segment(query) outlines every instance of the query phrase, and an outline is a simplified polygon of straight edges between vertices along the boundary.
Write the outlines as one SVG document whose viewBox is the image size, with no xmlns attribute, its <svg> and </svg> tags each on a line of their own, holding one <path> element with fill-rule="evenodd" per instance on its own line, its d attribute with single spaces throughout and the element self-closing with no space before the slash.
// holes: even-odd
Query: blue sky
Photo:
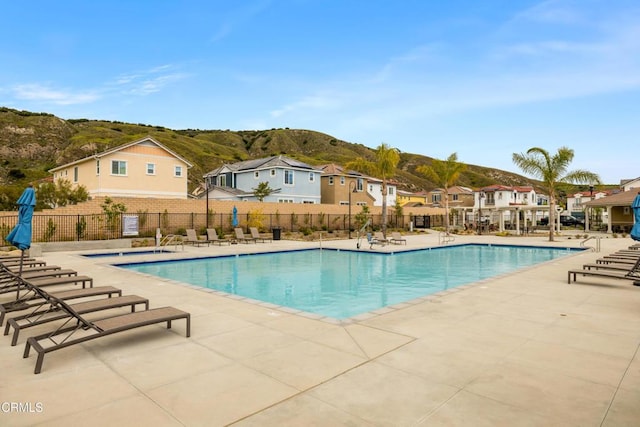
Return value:
<svg viewBox="0 0 640 427">
<path fill-rule="evenodd" d="M 289 127 L 320 131 L 346 141 L 374 148 L 384 142 L 403 151 L 444 159 L 456 151 L 461 162 L 520 172 L 511 161 L 512 153 L 538 146 L 554 152 L 563 145 L 576 150 L 571 169 L 586 169 L 600 174 L 606 184 L 640 176 L 640 3 L 636 0 L 495 0 L 401 1 L 378 0 L 134 1 L 36 1 L 3 3 L 0 21 L 0 106 L 53 114 L 65 119 L 87 118 L 149 124 L 175 129 L 191 128 L 245 130 Z"/>
</svg>

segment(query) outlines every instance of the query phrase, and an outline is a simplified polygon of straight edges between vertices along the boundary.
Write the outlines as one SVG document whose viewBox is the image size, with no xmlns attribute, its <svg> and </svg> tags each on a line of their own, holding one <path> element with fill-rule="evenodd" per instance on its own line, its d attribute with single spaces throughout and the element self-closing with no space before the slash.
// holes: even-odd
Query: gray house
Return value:
<svg viewBox="0 0 640 427">
<path fill-rule="evenodd" d="M 274 192 L 263 199 L 267 202 L 288 203 L 303 203 L 318 204 L 321 200 L 321 186 L 320 179 L 321 171 L 305 163 L 281 155 L 266 158 L 251 160 L 230 164 L 225 164 L 203 176 L 207 186 L 209 199 L 216 200 L 257 200 L 253 190 L 265 181 Z M 206 191 L 201 197 L 207 197 Z"/>
</svg>

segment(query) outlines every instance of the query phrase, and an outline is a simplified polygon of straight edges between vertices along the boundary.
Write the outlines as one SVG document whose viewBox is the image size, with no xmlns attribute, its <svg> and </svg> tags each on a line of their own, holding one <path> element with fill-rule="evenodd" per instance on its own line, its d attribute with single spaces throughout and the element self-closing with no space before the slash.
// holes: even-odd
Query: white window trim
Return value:
<svg viewBox="0 0 640 427">
<path fill-rule="evenodd" d="M 288 186 L 294 186 L 295 184 L 295 174 L 293 170 L 291 169 L 285 169 L 284 172 L 283 181 L 283 185 Z M 287 183 L 287 176 L 291 175 L 291 181 L 293 182 Z"/>
<path fill-rule="evenodd" d="M 146 163 L 146 175 L 156 176 L 156 167 L 155 163 Z M 149 172 L 150 166 L 152 167 L 152 172 Z"/>
<path fill-rule="evenodd" d="M 181 178 L 184 176 L 183 171 L 183 167 L 180 165 L 175 165 L 174 168 L 174 177 Z M 178 175 L 178 170 L 180 170 L 180 172 Z"/>
<path fill-rule="evenodd" d="M 111 166 L 110 171 L 112 176 L 128 176 L 128 162 L 123 160 L 111 160 Z M 114 173 L 113 170 L 113 166 L 116 161 L 120 167 L 120 164 L 124 164 L 125 173 L 124 174 L 118 173 Z M 117 169 L 120 170 L 120 168 Z"/>
<path fill-rule="evenodd" d="M 258 180 L 260 177 L 260 172 L 256 170 L 255 172 L 254 170 L 254 179 Z"/>
</svg>

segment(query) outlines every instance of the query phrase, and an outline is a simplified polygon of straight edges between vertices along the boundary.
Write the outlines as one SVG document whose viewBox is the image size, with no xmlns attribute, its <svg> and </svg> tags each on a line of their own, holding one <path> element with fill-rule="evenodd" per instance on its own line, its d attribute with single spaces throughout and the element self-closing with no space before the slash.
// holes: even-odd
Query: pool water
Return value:
<svg viewBox="0 0 640 427">
<path fill-rule="evenodd" d="M 461 245 L 452 247 L 387 254 L 354 251 L 312 250 L 158 262 L 119 264 L 123 268 L 178 281 L 338 319 L 343 319 L 505 273 L 568 255 L 572 251 L 567 249 L 486 245 Z"/>
</svg>

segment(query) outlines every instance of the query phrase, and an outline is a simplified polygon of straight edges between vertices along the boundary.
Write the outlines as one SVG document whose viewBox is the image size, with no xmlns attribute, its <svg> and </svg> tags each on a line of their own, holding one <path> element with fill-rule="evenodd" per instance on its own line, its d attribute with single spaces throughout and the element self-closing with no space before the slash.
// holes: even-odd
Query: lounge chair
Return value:
<svg viewBox="0 0 640 427">
<path fill-rule="evenodd" d="M 384 246 L 389 243 L 389 240 L 384 238 L 383 234 L 380 232 L 376 232 L 372 235 L 371 233 L 367 233 L 367 240 L 370 246 L 370 249 L 373 249 L 373 246 L 377 244 L 378 245 Z"/>
<path fill-rule="evenodd" d="M 48 294 L 62 300 L 70 300 L 100 296 L 105 296 L 109 298 L 122 295 L 122 290 L 111 286 L 100 286 L 95 287 L 52 292 Z M 21 295 L 19 299 L 0 304 L 0 326 L 1 326 L 7 313 L 42 307 L 48 303 L 27 288 L 27 292 Z"/>
<path fill-rule="evenodd" d="M 393 232 L 391 233 L 391 237 L 389 240 L 390 243 L 395 244 L 407 244 L 405 238 L 403 238 L 399 232 Z"/>
<path fill-rule="evenodd" d="M 633 280 L 635 286 L 640 286 L 640 258 L 638 258 L 634 265 L 627 271 L 623 271 L 619 272 L 615 271 L 604 271 L 600 269 L 594 270 L 589 269 L 575 270 L 568 270 L 568 282 L 570 285 L 572 277 L 575 283 L 577 280 L 577 275 L 586 276 L 593 276 L 616 279 L 620 279 Z"/>
<path fill-rule="evenodd" d="M 214 229 L 207 229 L 207 239 L 211 242 L 209 243 L 217 244 L 221 246 L 224 243 L 231 245 L 231 241 L 227 239 L 219 238 L 219 237 L 216 230 Z"/>
<path fill-rule="evenodd" d="M 18 259 L 14 259 L 0 262 L 1 265 L 8 267 L 19 267 L 21 264 L 23 267 L 30 266 L 45 266 L 46 262 L 40 260 L 36 260 L 32 258 L 26 258 L 22 260 Z"/>
<path fill-rule="evenodd" d="M 34 371 L 34 374 L 40 374 L 45 354 L 77 344 L 121 332 L 165 322 L 167 329 L 171 328 L 173 320 L 186 319 L 186 336 L 190 338 L 190 314 L 173 307 L 164 307 L 124 314 L 92 321 L 85 318 L 64 301 L 47 294 L 36 286 L 35 290 L 52 305 L 67 313 L 69 317 L 61 326 L 51 332 L 27 338 L 23 358 L 29 357 L 31 347 L 38 353 Z M 70 323 L 76 323 L 72 326 L 65 326 Z"/>
<path fill-rule="evenodd" d="M 67 319 L 69 314 L 50 304 L 46 309 L 33 311 L 30 313 L 8 319 L 4 333 L 5 336 L 9 334 L 11 326 L 14 330 L 11 343 L 11 346 L 16 346 L 18 339 L 21 330 L 59 320 Z M 145 298 L 135 295 L 127 295 L 103 299 L 99 299 L 76 303 L 70 305 L 77 313 L 82 314 L 92 313 L 129 306 L 132 312 L 135 312 L 136 305 L 145 305 L 145 310 L 149 310 L 149 300 Z"/>
<path fill-rule="evenodd" d="M 237 242 L 240 243 L 255 243 L 257 242 L 255 238 L 251 237 L 245 237 L 245 236 L 242 229 L 240 228 L 235 228 L 235 233 Z"/>
<path fill-rule="evenodd" d="M 43 277 L 30 279 L 31 283 L 37 286 L 42 287 L 73 284 L 74 285 L 81 283 L 83 288 L 86 288 L 88 283 L 90 288 L 93 287 L 93 278 L 83 275 L 75 275 L 77 276 L 57 277 Z M 15 279 L 14 281 L 6 282 L 0 286 L 0 294 L 12 292 L 16 292 L 20 286 L 16 284 Z"/>
<path fill-rule="evenodd" d="M 257 242 L 263 242 L 263 243 L 272 241 L 272 238 L 270 237 L 265 236 L 261 236 L 257 228 L 255 227 L 250 227 L 251 238 L 252 237 Z"/>
<path fill-rule="evenodd" d="M 203 244 L 210 246 L 210 241 L 207 239 L 200 239 L 196 233 L 195 229 L 186 229 L 187 237 L 182 241 L 186 244 L 191 244 L 195 246 L 199 246 Z"/>
</svg>

